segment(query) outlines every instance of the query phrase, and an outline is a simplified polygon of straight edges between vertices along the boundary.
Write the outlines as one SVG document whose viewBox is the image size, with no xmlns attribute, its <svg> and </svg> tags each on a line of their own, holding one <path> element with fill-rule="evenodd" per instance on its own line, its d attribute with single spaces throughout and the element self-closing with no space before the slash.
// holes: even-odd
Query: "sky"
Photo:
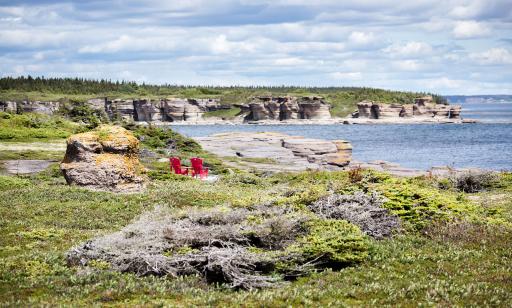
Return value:
<svg viewBox="0 0 512 308">
<path fill-rule="evenodd" d="M 157 84 L 214 85 L 362 86 L 398 90 L 425 91 L 443 94 L 512 94 L 512 0 L 412 0 L 408 1 L 388 0 L 331 1 L 327 0 L 185 0 L 104 1 L 100 0 L 62 1 L 34 1 L 0 0 L 0 75 L 8 76 L 80 77 L 98 79 L 124 80 Z"/>
</svg>

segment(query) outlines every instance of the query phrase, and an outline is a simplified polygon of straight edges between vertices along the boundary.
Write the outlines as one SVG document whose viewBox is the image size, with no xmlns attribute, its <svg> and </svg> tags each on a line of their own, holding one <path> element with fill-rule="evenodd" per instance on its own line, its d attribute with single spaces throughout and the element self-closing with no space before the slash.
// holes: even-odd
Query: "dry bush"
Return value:
<svg viewBox="0 0 512 308">
<path fill-rule="evenodd" d="M 362 192 L 357 192 L 353 195 L 347 195 L 333 194 L 320 199 L 307 207 L 321 217 L 333 219 L 341 219 L 346 220 L 358 226 L 365 233 L 373 238 L 380 239 L 391 236 L 394 230 L 400 228 L 400 221 L 398 217 L 390 214 L 388 210 L 381 207 L 383 202 L 382 198 L 376 193 L 369 195 Z"/>
<path fill-rule="evenodd" d="M 449 180 L 453 183 L 453 187 L 462 192 L 471 193 L 479 192 L 487 189 L 491 187 L 496 184 L 499 178 L 495 172 L 487 171 L 471 171 L 452 175 Z"/>
<path fill-rule="evenodd" d="M 73 265 L 87 265 L 90 260 L 101 260 L 109 262 L 114 270 L 135 273 L 139 275 L 168 275 L 175 276 L 195 274 L 204 276 L 207 281 L 224 283 L 233 288 L 251 289 L 271 286 L 283 277 L 266 275 L 274 271 L 276 263 L 282 260 L 286 261 L 290 256 L 273 255 L 253 252 L 249 248 L 259 248 L 271 251 L 284 248 L 307 231 L 304 227 L 307 216 L 295 214 L 285 207 L 258 206 L 251 209 L 244 208 L 231 210 L 220 209 L 193 211 L 182 217 L 178 217 L 158 208 L 154 211 L 145 215 L 138 221 L 128 226 L 123 230 L 88 242 L 81 246 L 74 248 L 68 252 L 68 264 Z"/>
<path fill-rule="evenodd" d="M 352 183 L 357 183 L 362 181 L 364 176 L 363 174 L 363 170 L 359 165 L 354 168 L 349 170 L 348 173 L 349 181 Z"/>
</svg>

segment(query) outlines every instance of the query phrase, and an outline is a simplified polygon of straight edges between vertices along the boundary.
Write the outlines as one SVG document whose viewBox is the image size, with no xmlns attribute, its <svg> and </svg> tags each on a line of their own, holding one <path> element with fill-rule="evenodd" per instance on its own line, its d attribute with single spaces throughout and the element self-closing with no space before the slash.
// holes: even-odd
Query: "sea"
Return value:
<svg viewBox="0 0 512 308">
<path fill-rule="evenodd" d="M 378 160 L 383 160 L 400 164 L 405 167 L 425 170 L 437 166 L 449 166 L 455 168 L 478 168 L 496 170 L 507 170 L 512 171 L 512 101 L 493 103 L 463 103 L 462 117 L 479 120 L 477 124 L 405 124 L 355 125 L 212 125 L 172 126 L 173 129 L 189 137 L 206 136 L 213 134 L 225 132 L 265 132 L 270 131 L 306 137 L 332 140 L 341 139 L 350 141 L 353 146 L 353 160 L 366 162 Z"/>
</svg>

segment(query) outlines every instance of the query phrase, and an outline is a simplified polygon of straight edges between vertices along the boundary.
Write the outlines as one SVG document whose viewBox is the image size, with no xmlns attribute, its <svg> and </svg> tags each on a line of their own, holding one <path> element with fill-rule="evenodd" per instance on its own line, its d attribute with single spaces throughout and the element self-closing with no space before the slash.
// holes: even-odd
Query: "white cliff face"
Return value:
<svg viewBox="0 0 512 308">
<path fill-rule="evenodd" d="M 461 105 L 449 105 L 435 104 L 430 96 L 427 97 L 417 98 L 414 103 L 409 105 L 393 104 L 387 104 L 370 101 L 365 100 L 357 104 L 358 109 L 354 116 L 358 118 L 377 119 L 409 118 L 417 117 L 420 118 L 437 118 L 460 119 Z"/>
</svg>

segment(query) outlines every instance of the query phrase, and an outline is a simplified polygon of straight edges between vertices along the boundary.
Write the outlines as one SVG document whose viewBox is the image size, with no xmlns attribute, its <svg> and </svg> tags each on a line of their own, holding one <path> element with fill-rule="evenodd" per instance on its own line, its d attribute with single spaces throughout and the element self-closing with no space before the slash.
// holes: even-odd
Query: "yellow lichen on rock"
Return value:
<svg viewBox="0 0 512 308">
<path fill-rule="evenodd" d="M 139 141 L 134 137 L 132 133 L 121 127 L 104 125 L 93 131 L 74 135 L 69 137 L 67 141 L 67 145 L 66 156 L 60 165 L 68 184 L 76 185 L 101 190 L 106 190 L 120 192 L 126 192 L 137 191 L 141 189 L 145 186 L 146 178 L 142 175 L 145 170 L 138 158 Z"/>
</svg>

